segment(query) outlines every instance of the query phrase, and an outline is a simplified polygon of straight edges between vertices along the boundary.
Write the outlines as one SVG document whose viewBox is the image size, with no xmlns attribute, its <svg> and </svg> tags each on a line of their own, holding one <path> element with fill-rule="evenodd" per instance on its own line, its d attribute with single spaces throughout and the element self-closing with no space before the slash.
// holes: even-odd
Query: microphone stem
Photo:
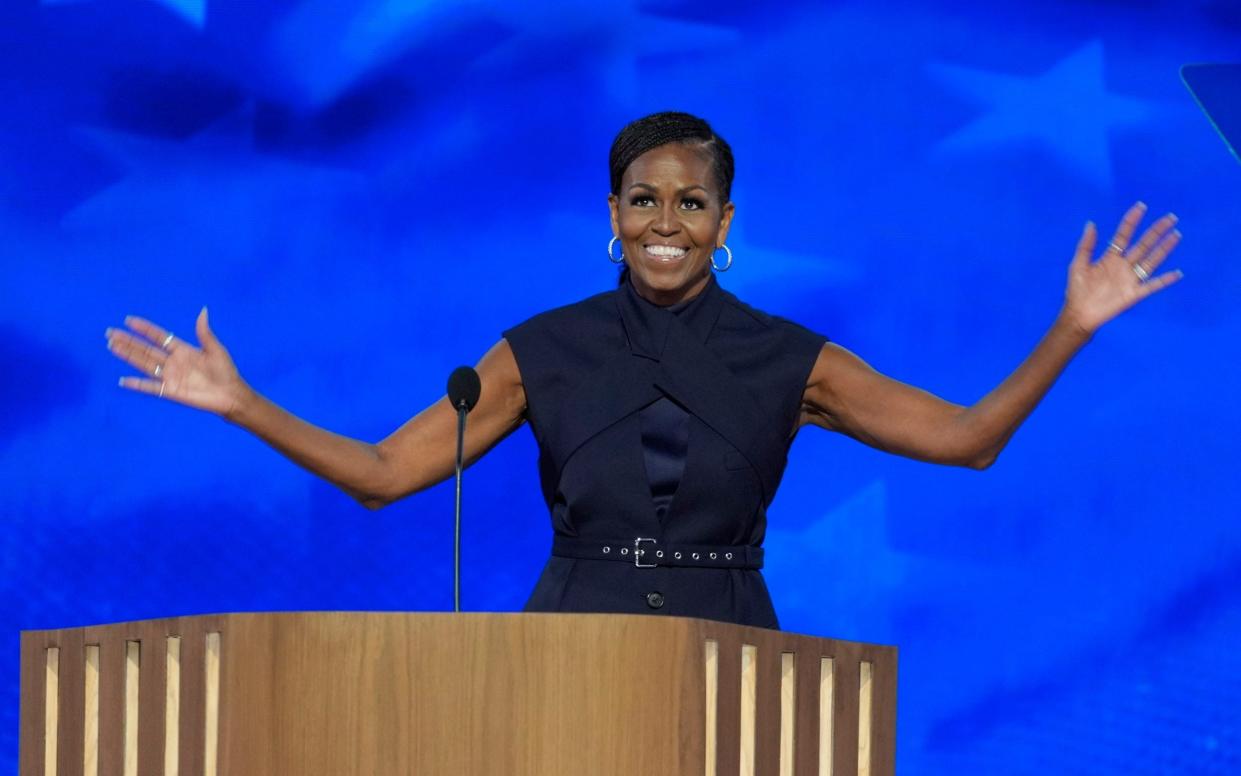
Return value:
<svg viewBox="0 0 1241 776">
<path fill-rule="evenodd" d="M 463 462 L 463 446 L 467 409 L 462 401 L 458 406 L 458 425 L 455 476 L 454 567 L 454 612 L 460 612 L 460 567 L 461 533 L 461 505 Z"/>
</svg>

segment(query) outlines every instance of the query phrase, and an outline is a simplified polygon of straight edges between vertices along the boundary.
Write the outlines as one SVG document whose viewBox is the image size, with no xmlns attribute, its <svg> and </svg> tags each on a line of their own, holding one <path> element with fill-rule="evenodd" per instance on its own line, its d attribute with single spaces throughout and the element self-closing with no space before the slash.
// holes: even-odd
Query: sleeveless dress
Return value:
<svg viewBox="0 0 1241 776">
<path fill-rule="evenodd" d="M 826 338 L 789 321 L 753 309 L 720 287 L 714 277 L 695 299 L 669 309 L 649 303 L 635 291 L 626 275 L 617 289 L 536 316 L 502 334 L 514 353 L 526 392 L 527 418 L 538 444 L 541 488 L 553 520 L 553 552 L 526 605 L 526 611 L 641 613 L 705 618 L 777 629 L 778 621 L 760 571 L 767 511 L 782 476 L 809 374 Z"/>
</svg>

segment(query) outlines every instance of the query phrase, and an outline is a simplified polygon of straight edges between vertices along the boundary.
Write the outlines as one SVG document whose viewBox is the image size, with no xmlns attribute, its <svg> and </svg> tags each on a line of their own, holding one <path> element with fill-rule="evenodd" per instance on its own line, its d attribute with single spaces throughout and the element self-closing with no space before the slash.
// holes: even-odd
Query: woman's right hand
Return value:
<svg viewBox="0 0 1241 776">
<path fill-rule="evenodd" d="M 207 310 L 204 306 L 196 321 L 196 335 L 201 347 L 197 347 L 176 337 L 158 325 L 139 317 L 126 316 L 125 323 L 129 330 L 108 328 L 106 332 L 109 350 L 119 358 L 139 370 L 145 377 L 121 377 L 120 387 L 171 400 L 231 418 L 250 389 L 240 376 L 228 352 L 209 329 Z"/>
</svg>

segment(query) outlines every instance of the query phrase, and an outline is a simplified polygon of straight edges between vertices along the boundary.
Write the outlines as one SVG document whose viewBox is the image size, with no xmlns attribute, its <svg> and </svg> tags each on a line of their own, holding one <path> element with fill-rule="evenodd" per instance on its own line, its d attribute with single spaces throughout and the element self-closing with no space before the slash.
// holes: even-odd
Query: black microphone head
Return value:
<svg viewBox="0 0 1241 776">
<path fill-rule="evenodd" d="M 469 366 L 462 366 L 453 370 L 449 377 L 447 387 L 447 394 L 454 408 L 464 407 L 467 411 L 473 409 L 479 398 L 481 390 L 481 381 L 477 372 Z"/>
</svg>

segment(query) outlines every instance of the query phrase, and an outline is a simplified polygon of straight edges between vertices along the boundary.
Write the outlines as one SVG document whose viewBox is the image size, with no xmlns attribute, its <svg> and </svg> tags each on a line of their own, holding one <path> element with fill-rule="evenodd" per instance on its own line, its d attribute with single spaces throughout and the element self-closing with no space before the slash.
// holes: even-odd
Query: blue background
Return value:
<svg viewBox="0 0 1241 776">
<path fill-rule="evenodd" d="M 720 281 L 749 302 L 822 331 L 886 373 L 961 403 L 974 402 L 1014 368 L 1055 318 L 1075 240 L 1088 217 L 1107 235 L 1134 199 L 1179 215 L 1186 240 L 1167 266 L 1186 269 L 1186 279 L 1103 328 L 987 472 L 908 462 L 810 428 L 799 437 L 770 519 L 768 579 L 786 629 L 901 646 L 898 768 L 902 774 L 1241 773 L 1241 530 L 1235 481 L 1241 274 L 1236 248 L 1241 171 L 1176 77 L 1180 63 L 1238 59 L 1241 10 L 1235 2 L 757 3 L 341 0 L 9 0 L 0 12 L 0 371 L 0 667 L 0 771 L 16 769 L 18 630 L 214 611 L 451 608 L 451 483 L 372 514 L 218 418 L 116 388 L 125 367 L 106 352 L 103 329 L 136 312 L 188 336 L 202 304 L 249 382 L 295 414 L 373 442 L 439 396 L 450 368 L 479 357 L 508 325 L 609 287 L 606 150 L 625 121 L 669 107 L 706 115 L 737 152 L 735 266 Z M 519 609 L 546 556 L 550 529 L 537 487 L 533 438 L 522 429 L 467 473 L 464 602 L 473 610 Z"/>
</svg>

